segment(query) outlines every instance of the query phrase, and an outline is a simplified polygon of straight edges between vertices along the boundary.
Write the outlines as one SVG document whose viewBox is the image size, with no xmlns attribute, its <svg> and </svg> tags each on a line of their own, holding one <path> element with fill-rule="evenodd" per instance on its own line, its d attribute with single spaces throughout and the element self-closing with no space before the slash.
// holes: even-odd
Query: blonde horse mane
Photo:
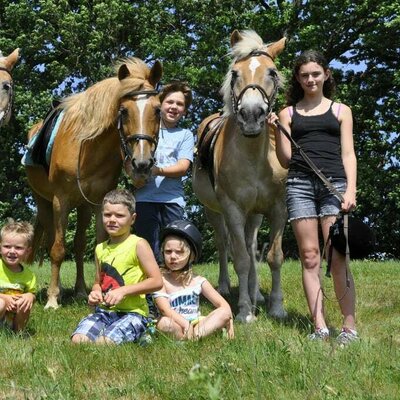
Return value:
<svg viewBox="0 0 400 400">
<path fill-rule="evenodd" d="M 63 100 L 60 106 L 65 112 L 64 117 L 65 129 L 76 132 L 76 139 L 79 141 L 95 138 L 115 123 L 117 116 L 120 100 L 130 92 L 141 88 L 149 76 L 150 70 L 146 64 L 140 59 L 132 57 L 123 59 L 117 62 L 115 66 L 115 72 L 116 74 L 121 65 L 126 64 L 130 72 L 130 76 L 121 81 L 116 77 L 108 78 L 93 85 L 83 92 L 69 96 Z"/>
<path fill-rule="evenodd" d="M 224 103 L 223 111 L 226 118 L 232 114 L 231 91 L 232 69 L 235 63 L 239 60 L 246 57 L 252 52 L 258 50 L 268 52 L 268 47 L 270 44 L 265 44 L 259 35 L 254 30 L 245 30 L 240 32 L 242 39 L 231 48 L 227 55 L 233 59 L 220 90 Z M 284 84 L 284 78 L 277 70 L 278 78 L 278 87 L 281 88 Z"/>
</svg>

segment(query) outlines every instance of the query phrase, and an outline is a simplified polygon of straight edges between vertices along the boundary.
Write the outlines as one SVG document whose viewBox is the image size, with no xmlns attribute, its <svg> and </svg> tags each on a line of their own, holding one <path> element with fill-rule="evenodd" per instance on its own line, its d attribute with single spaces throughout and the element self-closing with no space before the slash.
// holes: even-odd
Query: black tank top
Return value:
<svg viewBox="0 0 400 400">
<path fill-rule="evenodd" d="M 341 178 L 346 178 L 343 164 L 341 156 L 340 125 L 338 120 L 333 113 L 332 106 L 332 102 L 330 108 L 323 114 L 312 116 L 304 116 L 298 113 L 294 106 L 291 127 L 291 134 L 293 138 L 326 177 Z M 309 175 L 314 173 L 292 145 L 292 156 L 289 166 L 289 177 Z"/>
</svg>

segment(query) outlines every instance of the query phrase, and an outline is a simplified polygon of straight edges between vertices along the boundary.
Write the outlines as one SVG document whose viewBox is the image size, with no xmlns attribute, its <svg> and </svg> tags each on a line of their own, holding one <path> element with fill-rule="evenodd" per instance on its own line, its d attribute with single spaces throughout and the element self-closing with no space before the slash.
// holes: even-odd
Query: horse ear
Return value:
<svg viewBox="0 0 400 400">
<path fill-rule="evenodd" d="M 163 69 L 162 65 L 160 61 L 156 60 L 153 66 L 150 71 L 149 82 L 153 85 L 151 86 L 156 87 L 157 84 L 161 79 L 163 73 Z"/>
<path fill-rule="evenodd" d="M 286 39 L 286 37 L 283 37 L 283 38 L 276 42 L 275 42 L 268 46 L 267 51 L 268 49 L 268 53 L 273 59 L 281 53 L 285 47 Z"/>
<path fill-rule="evenodd" d="M 12 69 L 18 60 L 19 58 L 19 48 L 17 48 L 7 57 L 4 63 L 6 67 L 10 70 L 12 70 Z"/>
<path fill-rule="evenodd" d="M 232 47 L 237 43 L 242 40 L 242 37 L 239 31 L 235 29 L 232 33 L 231 36 L 230 41 L 231 47 Z"/>
<path fill-rule="evenodd" d="M 130 76 L 130 72 L 126 64 L 122 64 L 119 69 L 118 72 L 118 79 L 121 81 Z"/>
</svg>

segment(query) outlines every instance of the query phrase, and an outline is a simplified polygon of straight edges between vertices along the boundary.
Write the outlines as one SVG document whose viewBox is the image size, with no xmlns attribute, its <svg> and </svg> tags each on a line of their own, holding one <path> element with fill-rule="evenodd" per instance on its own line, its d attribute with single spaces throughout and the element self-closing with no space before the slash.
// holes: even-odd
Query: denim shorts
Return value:
<svg viewBox="0 0 400 400">
<path fill-rule="evenodd" d="M 128 342 L 135 342 L 142 336 L 146 329 L 148 321 L 148 318 L 136 313 L 132 312 L 125 313 L 105 310 L 98 307 L 96 307 L 95 312 L 82 319 L 74 332 L 71 336 L 78 334 L 86 335 L 91 341 L 95 341 L 99 336 L 105 336 L 117 344 Z"/>
<path fill-rule="evenodd" d="M 288 178 L 287 182 L 286 203 L 287 201 L 288 217 L 289 221 L 304 218 L 314 218 L 337 215 L 341 209 L 341 202 L 338 197 L 331 193 L 317 176 L 302 176 L 298 177 Z M 346 180 L 342 178 L 327 178 L 340 193 L 344 193 L 346 189 Z"/>
</svg>

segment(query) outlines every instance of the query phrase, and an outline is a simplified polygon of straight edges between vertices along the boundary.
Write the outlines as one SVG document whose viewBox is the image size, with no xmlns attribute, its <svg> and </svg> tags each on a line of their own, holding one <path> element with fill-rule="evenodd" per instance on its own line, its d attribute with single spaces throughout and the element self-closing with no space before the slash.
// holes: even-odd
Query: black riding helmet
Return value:
<svg viewBox="0 0 400 400">
<path fill-rule="evenodd" d="M 200 233 L 196 226 L 192 222 L 185 220 L 177 220 L 168 224 L 163 230 L 161 236 L 161 243 L 169 235 L 175 235 L 183 238 L 188 242 L 195 254 L 194 262 L 197 262 L 200 258 L 202 250 L 202 238 Z"/>
<path fill-rule="evenodd" d="M 348 220 L 348 237 L 350 256 L 353 259 L 363 259 L 373 252 L 376 245 L 376 240 L 374 232 L 366 224 L 360 220 L 349 215 Z M 340 215 L 330 229 L 330 238 L 333 246 L 339 253 L 346 254 L 346 239 L 344 233 L 344 224 L 342 215 Z"/>
</svg>

